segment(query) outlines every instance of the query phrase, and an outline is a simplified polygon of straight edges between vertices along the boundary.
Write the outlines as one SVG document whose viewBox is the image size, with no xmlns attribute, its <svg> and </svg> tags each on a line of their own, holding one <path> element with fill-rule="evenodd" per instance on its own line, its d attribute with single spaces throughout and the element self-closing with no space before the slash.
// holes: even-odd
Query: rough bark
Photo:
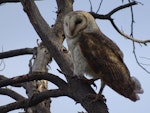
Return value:
<svg viewBox="0 0 150 113">
<path fill-rule="evenodd" d="M 51 57 L 47 49 L 41 44 L 40 44 L 37 49 L 37 51 L 35 57 L 36 57 L 34 61 L 33 65 L 30 65 L 30 71 L 29 73 L 41 72 L 46 73 L 48 72 L 47 66 L 50 61 L 51 61 Z M 35 80 L 31 82 L 27 82 L 26 85 L 24 85 L 25 88 L 28 96 L 30 100 L 31 99 L 32 99 L 35 94 L 41 92 L 46 91 L 44 90 L 48 90 L 48 84 L 47 80 Z M 50 99 L 48 99 L 44 101 L 35 106 L 33 106 L 31 107 L 26 109 L 26 113 L 50 113 Z"/>
<path fill-rule="evenodd" d="M 36 50 L 36 48 L 24 48 L 22 49 L 12 50 L 0 53 L 0 59 L 8 58 L 17 56 L 22 55 L 27 55 L 34 54 L 34 53 Z"/>
</svg>

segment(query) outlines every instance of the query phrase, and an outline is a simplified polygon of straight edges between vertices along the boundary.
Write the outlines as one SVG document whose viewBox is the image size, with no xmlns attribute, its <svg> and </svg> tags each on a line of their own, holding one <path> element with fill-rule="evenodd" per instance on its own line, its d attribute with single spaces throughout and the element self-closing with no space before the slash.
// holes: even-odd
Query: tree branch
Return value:
<svg viewBox="0 0 150 113">
<path fill-rule="evenodd" d="M 141 44 L 147 45 L 147 43 L 150 43 L 150 40 L 139 40 L 132 37 L 126 34 L 119 30 L 119 29 L 114 22 L 113 19 L 109 19 L 111 23 L 117 32 L 120 33 L 120 34 L 128 39 L 138 43 L 143 43 Z"/>
<path fill-rule="evenodd" d="M 96 12 L 97 13 L 98 13 L 100 9 L 103 2 L 103 0 L 101 0 L 99 4 L 99 6 Z"/>
<path fill-rule="evenodd" d="M 102 15 L 92 12 L 88 12 L 96 19 L 105 19 L 110 21 L 112 25 L 118 33 L 128 39 L 138 43 L 143 43 L 141 44 L 147 45 L 147 43 L 150 43 L 150 40 L 140 40 L 133 38 L 133 37 L 126 34 L 121 31 L 116 25 L 111 17 L 112 15 L 118 11 L 120 11 L 122 9 L 130 7 L 134 5 L 137 5 L 139 3 L 135 1 L 131 2 L 130 2 L 126 4 L 120 6 L 114 9 L 107 14 L 106 15 Z"/>
<path fill-rule="evenodd" d="M 90 10 L 92 13 L 93 9 L 91 0 L 89 0 L 90 6 Z"/>
<path fill-rule="evenodd" d="M 8 80 L 10 78 L 3 76 L 5 75 L 0 75 L 0 82 L 3 80 Z M 19 83 L 11 86 L 16 87 L 24 87 L 24 83 L 20 83 L 19 85 Z"/>
<path fill-rule="evenodd" d="M 111 16 L 115 13 L 123 9 L 130 7 L 134 5 L 137 5 L 139 3 L 135 1 L 131 2 L 130 2 L 126 4 L 120 6 L 114 9 L 107 14 L 107 15 Z"/>
<path fill-rule="evenodd" d="M 114 9 L 108 13 L 104 15 L 95 13 L 96 12 L 88 12 L 96 19 L 105 19 L 109 20 L 114 13 L 116 13 L 116 12 L 129 7 L 135 5 L 139 4 L 135 1 L 128 3 L 120 6 Z"/>
<path fill-rule="evenodd" d="M 21 100 L 25 99 L 26 98 L 16 92 L 10 89 L 6 88 L 0 88 L 0 94 L 9 96 L 10 97 L 18 101 Z"/>
<path fill-rule="evenodd" d="M 16 3 L 21 1 L 18 0 L 1 0 L 0 3 L 0 4 L 7 3 Z"/>
<path fill-rule="evenodd" d="M 150 74 L 150 72 L 143 66 L 142 66 L 137 57 L 137 55 L 135 49 L 135 41 L 133 41 L 133 53 L 136 61 L 139 66 L 145 71 L 149 74 Z M 131 31 L 130 36 L 133 37 L 135 36 L 133 36 L 134 32 L 133 34 L 134 22 L 135 22 L 134 19 L 133 11 L 133 7 L 131 5 L 130 9 L 131 13 Z M 128 0 L 130 4 L 130 2 L 132 1 Z"/>
<path fill-rule="evenodd" d="M 13 57 L 21 55 L 33 54 L 36 50 L 36 48 L 24 48 L 22 49 L 12 50 L 0 53 L 0 59 L 6 58 Z"/>
<path fill-rule="evenodd" d="M 21 1 L 19 0 L 0 0 L 0 5 L 4 3 L 17 3 Z M 34 0 L 37 1 L 42 1 L 40 0 Z"/>
<path fill-rule="evenodd" d="M 10 78 L 11 79 L 1 80 L 0 83 L 0 87 L 2 87 L 10 85 L 14 85 L 20 83 L 27 82 L 35 80 L 47 80 L 53 83 L 61 89 L 65 88 L 67 87 L 67 83 L 63 80 L 61 79 L 57 76 L 53 74 L 47 73 L 35 72 L 33 73 L 24 75 L 16 77 Z"/>
<path fill-rule="evenodd" d="M 55 90 L 48 90 L 37 94 L 33 95 L 33 97 L 29 99 L 20 100 L 16 102 L 11 103 L 3 106 L 0 106 L 0 109 L 1 113 L 5 113 L 10 111 L 22 108 L 25 108 L 34 106 L 43 101 L 46 99 L 50 98 L 48 97 L 53 97 L 66 96 L 66 92 L 61 91 L 63 90 L 57 89 L 53 89 Z"/>
<path fill-rule="evenodd" d="M 142 66 L 137 57 L 135 47 L 135 43 L 133 41 L 133 53 L 136 61 L 139 66 L 145 71 L 149 74 L 150 74 L 150 70 L 149 72 L 146 68 Z"/>
</svg>

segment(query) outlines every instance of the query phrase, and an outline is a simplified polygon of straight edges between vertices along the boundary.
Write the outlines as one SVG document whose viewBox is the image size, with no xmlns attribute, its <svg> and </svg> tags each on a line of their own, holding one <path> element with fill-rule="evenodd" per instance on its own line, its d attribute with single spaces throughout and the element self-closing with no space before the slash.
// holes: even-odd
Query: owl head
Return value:
<svg viewBox="0 0 150 113">
<path fill-rule="evenodd" d="M 79 35 L 80 35 L 81 32 L 93 32 L 99 29 L 95 21 L 95 20 L 92 15 L 87 12 L 83 11 L 73 11 L 75 12 L 71 12 L 67 14 L 64 18 L 64 29 L 65 35 L 69 38 L 73 38 Z"/>
</svg>

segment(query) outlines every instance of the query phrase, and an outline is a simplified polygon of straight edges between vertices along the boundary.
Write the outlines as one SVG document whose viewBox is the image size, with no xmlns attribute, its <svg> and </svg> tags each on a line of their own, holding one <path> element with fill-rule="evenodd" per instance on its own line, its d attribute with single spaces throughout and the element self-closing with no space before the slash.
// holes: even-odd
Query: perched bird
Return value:
<svg viewBox="0 0 150 113">
<path fill-rule="evenodd" d="M 79 76 L 85 74 L 89 75 L 95 79 L 101 79 L 102 83 L 107 85 L 118 93 L 129 99 L 133 101 L 139 100 L 138 92 L 139 93 L 143 93 L 140 83 L 135 77 L 130 77 L 130 73 L 123 60 L 123 54 L 117 45 L 110 39 L 101 32 L 92 15 L 84 11 L 73 11 L 75 12 L 71 12 L 64 17 L 64 30 L 69 50 L 71 53 L 73 61 L 74 67 L 74 75 Z M 101 93 L 103 88 L 101 88 L 100 93 Z"/>
</svg>

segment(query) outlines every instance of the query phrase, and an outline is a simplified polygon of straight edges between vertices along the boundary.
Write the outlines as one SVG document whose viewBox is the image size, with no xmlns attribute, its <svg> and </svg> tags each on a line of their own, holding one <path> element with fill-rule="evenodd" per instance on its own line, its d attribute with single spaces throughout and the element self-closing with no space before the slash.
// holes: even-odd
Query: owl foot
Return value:
<svg viewBox="0 0 150 113">
<path fill-rule="evenodd" d="M 93 82 L 98 79 L 88 79 L 83 76 L 78 79 L 82 80 L 85 84 L 86 83 L 90 85 L 92 85 L 97 88 L 96 84 Z"/>
<path fill-rule="evenodd" d="M 106 99 L 104 95 L 100 94 L 88 94 L 89 99 L 90 98 L 94 98 L 93 99 L 91 103 L 98 102 L 96 101 L 101 101 L 106 102 Z"/>
</svg>

